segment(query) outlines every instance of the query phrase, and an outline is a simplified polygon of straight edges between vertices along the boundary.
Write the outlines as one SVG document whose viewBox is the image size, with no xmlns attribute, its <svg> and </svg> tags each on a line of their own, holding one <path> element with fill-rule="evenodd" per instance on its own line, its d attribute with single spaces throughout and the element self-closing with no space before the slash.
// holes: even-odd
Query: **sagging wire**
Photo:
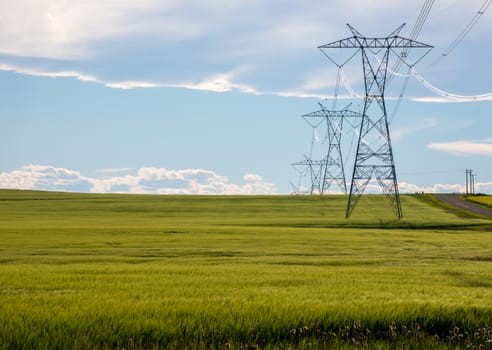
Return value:
<svg viewBox="0 0 492 350">
<path fill-rule="evenodd" d="M 425 22 L 426 21 L 435 0 L 426 0 L 421 10 L 413 28 L 410 34 L 409 39 L 416 40 L 422 29 Z M 394 63 L 393 67 L 393 71 L 398 72 L 402 64 L 401 60 L 399 60 Z M 411 49 L 411 47 L 401 51 L 401 57 L 407 57 Z M 392 81 L 392 77 L 387 79 L 387 86 Z M 403 95 L 405 89 L 403 89 L 400 95 Z"/>
<path fill-rule="evenodd" d="M 336 106 L 339 92 L 340 82 L 341 74 L 340 69 L 342 68 L 338 67 L 337 74 L 336 84 L 334 93 L 333 102 L 333 110 L 336 110 Z"/>
<path fill-rule="evenodd" d="M 412 40 L 416 40 L 422 29 L 424 24 L 426 21 L 433 5 L 435 0 L 426 0 L 421 10 L 409 37 Z M 404 94 L 407 88 L 409 80 L 409 77 L 405 77 L 398 99 L 392 112 L 389 119 L 390 126 L 395 117 L 403 99 Z M 397 60 L 393 66 L 393 71 L 398 72 L 401 67 L 403 58 L 408 56 L 410 49 L 403 50 L 401 54 L 401 59 Z M 390 84 L 394 76 L 392 75 L 387 79 L 387 84 Z"/>
<path fill-rule="evenodd" d="M 425 79 L 412 66 L 408 66 L 410 73 L 408 74 L 402 74 L 397 72 L 393 72 L 391 69 L 387 69 L 389 73 L 395 76 L 406 77 L 413 77 L 417 79 L 420 83 L 431 91 L 443 97 L 449 98 L 449 99 L 462 102 L 479 101 L 488 100 L 492 100 L 492 93 L 487 93 L 476 95 L 460 95 L 448 92 L 445 91 L 435 86 Z"/>
<path fill-rule="evenodd" d="M 345 74 L 344 70 L 342 66 L 341 67 L 340 65 L 339 70 L 341 74 L 341 79 L 345 86 L 345 87 L 352 97 L 364 100 L 364 97 L 356 92 L 352 87 Z"/>
<path fill-rule="evenodd" d="M 458 35 L 456 38 L 438 58 L 426 67 L 423 71 L 427 71 L 430 68 L 435 65 L 439 62 L 445 57 L 446 57 L 462 42 L 465 37 L 477 23 L 484 14 L 488 8 L 492 4 L 492 0 L 485 0 L 485 1 L 475 14 L 468 24 L 465 27 Z"/>
</svg>

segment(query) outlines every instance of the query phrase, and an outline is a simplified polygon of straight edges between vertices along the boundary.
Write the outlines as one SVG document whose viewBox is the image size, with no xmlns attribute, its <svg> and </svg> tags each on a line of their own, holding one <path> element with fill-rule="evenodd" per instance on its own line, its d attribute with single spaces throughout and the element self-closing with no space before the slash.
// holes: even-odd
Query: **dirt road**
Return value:
<svg viewBox="0 0 492 350">
<path fill-rule="evenodd" d="M 459 198 L 455 195 L 451 194 L 436 194 L 435 197 L 442 201 L 458 208 L 476 213 L 482 215 L 492 218 L 492 210 L 482 207 L 466 201 Z"/>
</svg>

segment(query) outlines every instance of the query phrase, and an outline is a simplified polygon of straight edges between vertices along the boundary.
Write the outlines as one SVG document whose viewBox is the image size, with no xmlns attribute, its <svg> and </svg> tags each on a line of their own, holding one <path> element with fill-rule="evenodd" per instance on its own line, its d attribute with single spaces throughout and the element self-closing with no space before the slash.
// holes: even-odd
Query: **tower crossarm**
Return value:
<svg viewBox="0 0 492 350">
<path fill-rule="evenodd" d="M 352 118 L 361 118 L 362 114 L 354 111 L 348 110 L 343 110 L 335 111 L 324 109 L 323 109 L 302 115 L 302 118 L 325 118 L 329 117 L 333 118 L 337 117 Z"/>
<path fill-rule="evenodd" d="M 338 48 L 367 48 L 372 49 L 405 48 L 425 48 L 429 49 L 433 47 L 433 46 L 414 40 L 403 37 L 396 35 L 389 37 L 380 38 L 374 37 L 372 38 L 356 36 L 354 36 L 339 40 L 319 46 L 318 47 L 319 49 Z"/>
</svg>

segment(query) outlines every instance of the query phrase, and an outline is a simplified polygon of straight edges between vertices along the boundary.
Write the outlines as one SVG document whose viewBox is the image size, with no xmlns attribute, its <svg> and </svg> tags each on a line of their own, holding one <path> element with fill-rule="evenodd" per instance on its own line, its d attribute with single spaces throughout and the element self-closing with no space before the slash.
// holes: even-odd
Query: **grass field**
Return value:
<svg viewBox="0 0 492 350">
<path fill-rule="evenodd" d="M 364 196 L 350 220 L 344 220 L 346 196 L 192 196 L 106 195 L 10 191 L 0 191 L 0 349 L 172 348 L 177 349 L 233 349 L 401 348 L 405 345 L 419 348 L 492 347 L 492 221 L 470 217 L 434 206 L 431 197 L 401 196 L 405 219 L 397 221 L 383 196 Z"/>
<path fill-rule="evenodd" d="M 490 195 L 476 195 L 472 196 L 468 196 L 466 199 L 472 202 L 473 202 L 490 207 L 491 209 L 492 207 L 492 196 Z"/>
</svg>

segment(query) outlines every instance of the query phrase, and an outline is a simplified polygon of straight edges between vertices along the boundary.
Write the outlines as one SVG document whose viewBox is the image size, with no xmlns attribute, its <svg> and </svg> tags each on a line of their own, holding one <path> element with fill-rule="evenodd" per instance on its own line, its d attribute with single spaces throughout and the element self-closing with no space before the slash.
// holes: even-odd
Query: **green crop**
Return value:
<svg viewBox="0 0 492 350">
<path fill-rule="evenodd" d="M 473 202 L 487 206 L 491 208 L 492 208 L 492 196 L 490 195 L 475 195 L 471 196 L 467 196 L 466 199 L 472 202 Z"/>
<path fill-rule="evenodd" d="M 396 220 L 384 196 L 363 196 L 350 220 L 343 219 L 347 196 L 194 196 L 106 195 L 17 191 L 0 191 L 0 349 L 167 348 L 171 349 L 312 348 L 391 348 L 406 345 L 424 348 L 441 348 L 491 346 L 492 294 L 492 249 L 491 220 L 462 217 L 413 196 L 402 196 L 404 220 Z"/>
</svg>

